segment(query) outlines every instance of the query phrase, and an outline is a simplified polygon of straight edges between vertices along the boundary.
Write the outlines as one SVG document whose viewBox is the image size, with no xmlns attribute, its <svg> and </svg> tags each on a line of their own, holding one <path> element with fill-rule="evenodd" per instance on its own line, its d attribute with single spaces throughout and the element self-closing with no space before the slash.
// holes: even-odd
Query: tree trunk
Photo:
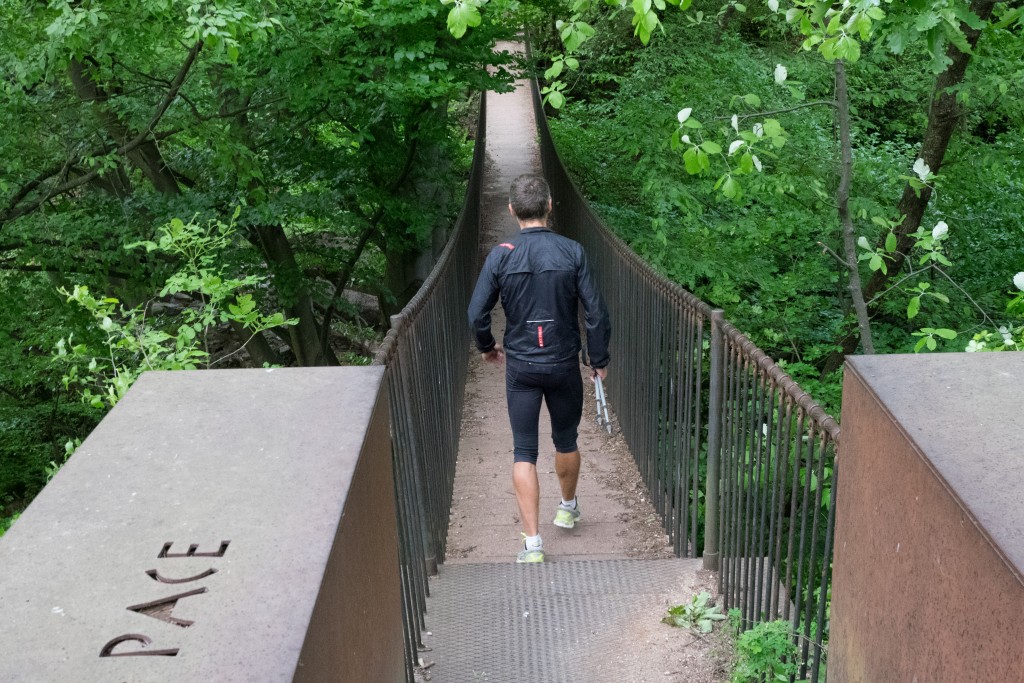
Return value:
<svg viewBox="0 0 1024 683">
<path fill-rule="evenodd" d="M 282 359 L 270 345 L 262 332 L 254 334 L 245 328 L 242 324 L 232 321 L 230 325 L 232 332 L 239 344 L 244 346 L 252 361 L 254 367 L 258 368 L 267 365 L 282 365 Z"/>
<path fill-rule="evenodd" d="M 290 345 L 299 366 L 338 365 L 338 360 L 328 345 L 320 343 L 320 327 L 316 320 L 312 299 L 307 288 L 305 278 L 297 264 L 292 247 L 281 225 L 251 226 L 249 240 L 261 250 L 272 272 L 274 285 L 284 305 L 287 317 L 298 319 L 298 324 L 287 328 Z"/>
<path fill-rule="evenodd" d="M 918 155 L 934 174 L 940 169 L 959 116 L 956 94 L 949 89 L 962 84 L 971 56 L 951 44 L 946 52 L 952 63 L 937 78 L 930 107 L 928 124 Z M 904 190 L 896 212 L 904 218 L 894 231 L 897 238 L 897 247 L 886 273 L 875 271 L 864 287 L 863 294 L 869 308 L 873 307 L 872 300 L 886 288 L 891 277 L 901 270 L 907 254 L 914 245 L 913 233 L 918 230 L 932 193 L 929 187 L 923 188 L 919 194 L 908 183 Z M 841 349 L 827 357 L 822 372 L 827 374 L 841 367 L 845 356 L 854 352 L 858 344 L 858 337 L 848 330 L 839 342 Z M 974 0 L 969 8 L 984 22 L 991 17 L 996 0 Z M 964 34 L 973 51 L 980 36 L 980 31 L 963 25 Z"/>
<path fill-rule="evenodd" d="M 129 130 L 121 121 L 114 112 L 105 106 L 109 97 L 89 76 L 86 67 L 78 60 L 73 60 L 69 66 L 69 74 L 76 93 L 82 101 L 92 103 L 97 109 L 97 117 L 109 136 L 116 144 L 120 145 L 136 137 L 137 133 Z M 167 165 L 153 140 L 147 139 L 134 149 L 126 153 L 129 159 L 150 181 L 158 192 L 165 194 L 180 194 L 180 188 L 175 175 Z M 123 176 L 123 169 L 118 171 Z"/>
<path fill-rule="evenodd" d="M 844 256 L 849 279 L 849 288 L 856 315 L 861 344 L 865 353 L 873 354 L 874 350 L 868 312 L 861 286 L 859 266 L 856 250 L 855 228 L 849 210 L 849 198 L 852 179 L 852 147 L 850 131 L 850 120 L 849 101 L 844 60 L 837 60 L 835 65 L 836 83 L 836 95 L 840 136 L 841 161 L 840 174 L 840 183 L 837 194 L 838 207 L 844 246 Z"/>
</svg>

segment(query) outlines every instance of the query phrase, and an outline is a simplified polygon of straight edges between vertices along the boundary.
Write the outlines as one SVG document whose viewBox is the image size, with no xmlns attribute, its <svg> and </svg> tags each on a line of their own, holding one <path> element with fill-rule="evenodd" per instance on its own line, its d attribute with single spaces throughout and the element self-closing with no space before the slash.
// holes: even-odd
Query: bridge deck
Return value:
<svg viewBox="0 0 1024 683">
<path fill-rule="evenodd" d="M 710 584 L 706 575 L 698 577 L 699 561 L 675 560 L 622 436 L 609 436 L 595 425 L 592 384 L 585 382 L 586 403 L 579 436 L 583 462 L 578 493 L 583 518 L 577 528 L 565 531 L 550 524 L 560 497 L 546 411 L 542 411 L 540 440 L 541 532 L 549 562 L 542 566 L 516 566 L 513 561 L 521 543 L 519 517 L 511 481 L 512 442 L 504 398 L 504 369 L 484 364 L 470 348 L 471 357 L 457 466 L 447 557 L 438 577 L 432 581 L 427 613 L 426 660 L 432 681 L 673 681 L 655 652 L 645 651 L 644 633 L 660 639 L 671 629 L 658 623 L 668 603 L 678 604 Z M 519 229 L 507 210 L 509 184 L 518 174 L 541 171 L 529 85 L 521 80 L 513 93 L 488 93 L 487 165 L 482 213 L 480 257 Z M 623 351 L 614 349 L 608 382 L 626 381 L 615 374 L 615 354 Z M 494 317 L 498 337 L 505 321 L 499 307 Z"/>
<path fill-rule="evenodd" d="M 701 560 L 614 560 L 549 563 L 544 565 L 476 564 L 442 567 L 439 579 L 431 583 L 434 593 L 429 602 L 432 650 L 424 657 L 436 663 L 429 669 L 433 683 L 465 683 L 521 681 L 525 683 L 629 683 L 635 681 L 673 682 L 679 679 L 680 648 L 665 644 L 671 639 L 676 646 L 685 644 L 691 636 L 658 623 L 667 605 L 692 594 Z"/>
<path fill-rule="evenodd" d="M 592 384 L 585 379 L 586 405 L 580 431 L 580 448 L 583 458 L 578 494 L 583 522 L 574 530 L 561 530 L 550 523 L 560 498 L 546 410 L 542 410 L 540 435 L 541 455 L 538 466 L 541 488 L 541 530 L 549 560 L 582 559 L 623 559 L 633 556 L 671 558 L 671 551 L 649 504 L 628 448 L 620 435 L 610 437 L 596 426 Z M 511 480 L 512 442 L 505 401 L 504 368 L 487 365 L 472 350 L 455 482 L 447 562 L 509 562 L 518 550 L 521 528 Z M 508 189 L 513 178 L 523 173 L 540 173 L 541 167 L 529 86 L 521 80 L 513 93 L 488 93 L 488 157 L 481 225 L 481 258 L 495 245 L 518 232 L 518 226 L 508 212 Z M 505 321 L 499 305 L 493 315 L 498 339 Z M 621 381 L 615 374 L 615 354 L 622 351 L 614 349 L 608 382 Z"/>
</svg>

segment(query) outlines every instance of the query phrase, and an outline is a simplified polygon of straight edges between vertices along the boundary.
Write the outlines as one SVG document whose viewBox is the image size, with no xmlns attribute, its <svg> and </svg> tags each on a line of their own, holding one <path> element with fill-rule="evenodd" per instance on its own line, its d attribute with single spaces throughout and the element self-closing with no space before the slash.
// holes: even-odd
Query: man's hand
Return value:
<svg viewBox="0 0 1024 683">
<path fill-rule="evenodd" d="M 607 367 L 603 368 L 592 368 L 592 376 L 591 378 L 593 382 L 596 377 L 600 377 L 603 383 L 607 375 Z"/>
<path fill-rule="evenodd" d="M 491 364 L 500 365 L 503 363 L 505 355 L 502 347 L 500 344 L 496 344 L 493 349 L 488 352 L 482 353 L 481 356 L 484 361 Z"/>
</svg>

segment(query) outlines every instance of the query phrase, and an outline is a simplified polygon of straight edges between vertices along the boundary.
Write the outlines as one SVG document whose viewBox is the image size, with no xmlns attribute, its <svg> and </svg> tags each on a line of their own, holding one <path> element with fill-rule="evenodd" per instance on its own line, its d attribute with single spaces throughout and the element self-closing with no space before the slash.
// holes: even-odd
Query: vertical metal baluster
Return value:
<svg viewBox="0 0 1024 683">
<path fill-rule="evenodd" d="M 814 458 L 814 444 L 817 425 L 811 420 L 807 435 L 807 453 L 804 482 L 801 498 L 800 531 L 799 556 L 796 564 L 797 570 L 796 597 L 794 611 L 793 630 L 796 634 L 800 629 L 799 619 L 802 613 L 806 575 L 805 565 L 808 559 L 813 560 L 809 555 L 807 532 L 808 515 L 811 514 L 810 490 L 812 469 Z"/>
<path fill-rule="evenodd" d="M 690 317 L 694 332 L 692 349 L 687 355 L 688 372 L 687 379 L 687 388 L 689 397 L 686 425 L 692 425 L 687 435 L 687 446 L 689 450 L 688 465 L 691 469 L 691 482 L 689 493 L 691 522 L 690 537 L 692 541 L 691 557 L 696 557 L 698 533 L 699 493 L 703 490 L 699 476 L 703 425 L 702 385 L 704 380 L 705 356 L 703 346 L 705 327 L 705 322 L 710 320 L 710 316 L 691 311 Z M 720 557 L 721 547 L 721 516 L 720 513 L 715 534 L 716 538 L 715 551 Z M 719 466 L 716 476 L 717 486 L 721 481 L 721 470 Z M 720 451 L 721 437 L 716 452 L 716 460 L 720 461 Z M 720 504 L 715 504 L 716 514 L 721 508 Z M 719 406 L 719 419 L 721 416 L 721 406 Z M 705 506 L 706 514 L 708 509 L 706 501 Z M 723 381 L 720 375 L 719 382 Z"/>
<path fill-rule="evenodd" d="M 790 493 L 790 505 L 787 535 L 788 542 L 786 566 L 786 577 L 785 586 L 787 593 L 787 599 L 784 605 L 784 619 L 788 620 L 792 619 L 790 606 L 793 602 L 793 583 L 795 544 L 798 498 L 799 475 L 804 425 L 804 411 L 797 406 L 797 425 L 793 433 L 794 449 L 793 447 L 794 460 L 792 464 L 792 471 Z"/>
<path fill-rule="evenodd" d="M 755 366 L 753 401 L 753 437 L 751 458 L 752 462 L 752 491 L 753 495 L 751 547 L 750 561 L 753 575 L 753 612 L 759 621 L 765 617 L 761 611 L 762 596 L 764 589 L 764 562 L 763 533 L 765 476 L 763 466 L 763 448 L 766 436 L 765 431 L 766 420 L 765 415 L 769 378 L 759 366 Z"/>
<path fill-rule="evenodd" d="M 819 599 L 815 601 L 814 594 L 816 573 L 815 559 L 817 555 L 816 551 L 820 528 L 823 482 L 824 484 L 825 447 L 827 435 L 823 431 L 818 439 L 817 462 L 814 469 L 817 479 L 813 506 L 811 513 L 813 520 L 811 535 L 809 555 L 809 569 L 807 579 L 807 600 L 803 643 L 801 652 L 802 658 L 801 677 L 806 677 L 809 644 L 812 642 L 811 633 L 812 609 L 814 609 L 818 600 L 824 601 L 825 597 L 824 592 L 819 592 Z M 807 476 L 810 480 L 810 471 Z"/>
<path fill-rule="evenodd" d="M 819 676 L 825 626 L 825 616 L 828 590 L 831 584 L 831 563 L 834 535 L 835 513 L 834 497 L 837 490 L 838 464 L 833 456 L 833 463 L 831 488 L 832 498 L 829 505 L 821 579 L 821 596 L 818 601 L 817 612 L 818 629 L 814 639 L 815 647 L 811 671 L 811 683 L 817 683 Z"/>
<path fill-rule="evenodd" d="M 661 517 L 664 525 L 668 511 L 665 507 L 665 489 L 668 482 L 665 466 L 668 459 L 666 407 L 669 401 L 668 392 L 670 388 L 666 379 L 665 367 L 667 361 L 665 320 L 663 316 L 663 297 L 659 287 L 655 287 L 652 293 L 653 312 L 654 356 L 654 394 L 657 398 L 657 411 L 651 411 L 655 427 L 654 465 L 656 486 L 651 492 L 651 504 L 657 514 Z"/>
<path fill-rule="evenodd" d="M 751 540 L 753 533 L 752 525 L 753 493 L 753 474 L 751 470 L 753 442 L 752 436 L 753 412 L 752 402 L 754 378 L 757 369 L 748 356 L 744 355 L 743 378 L 740 401 L 741 407 L 741 422 L 740 426 L 743 480 L 743 491 L 741 513 L 743 523 L 742 542 L 743 572 L 741 580 L 744 590 L 744 603 L 743 612 L 746 619 L 752 623 L 756 623 L 757 619 L 753 611 L 752 551 Z"/>
<path fill-rule="evenodd" d="M 741 513 L 742 483 L 742 455 L 740 439 L 739 406 L 741 399 L 740 388 L 742 380 L 742 358 L 739 349 L 731 346 L 733 360 L 731 368 L 733 375 L 731 385 L 732 394 L 729 406 L 730 422 L 729 438 L 733 463 L 732 499 L 733 511 L 733 520 L 731 525 L 732 541 L 731 555 L 732 559 L 732 571 L 730 579 L 734 596 L 734 606 L 742 608 L 740 575 L 741 569 L 741 540 L 742 522 Z"/>
<path fill-rule="evenodd" d="M 679 450 L 678 467 L 679 483 L 676 490 L 676 520 L 678 540 L 676 551 L 677 556 L 697 557 L 697 536 L 689 527 L 692 512 L 696 512 L 699 501 L 690 484 L 690 470 L 693 459 L 693 446 L 691 438 L 694 395 L 693 394 L 693 352 L 694 328 L 693 311 L 684 308 L 679 318 L 680 343 L 675 378 L 682 399 L 677 403 L 674 417 L 677 425 L 677 441 Z M 677 302 L 678 306 L 682 307 L 682 302 Z"/>
<path fill-rule="evenodd" d="M 680 543 L 680 525 L 679 490 L 685 486 L 685 481 L 681 476 L 681 464 L 684 456 L 681 435 L 683 425 L 679 417 L 680 409 L 686 398 L 679 381 L 683 346 L 685 339 L 682 329 L 681 318 L 682 310 L 673 294 L 666 290 L 664 303 L 668 319 L 666 324 L 667 350 L 664 382 L 667 386 L 667 403 L 665 411 L 665 418 L 667 422 L 666 445 L 667 464 L 666 471 L 666 484 L 668 488 L 668 494 L 666 498 L 666 514 L 663 521 L 677 557 Z"/>
<path fill-rule="evenodd" d="M 778 606 L 781 577 L 781 530 L 785 498 L 785 489 L 789 449 L 789 429 L 792 418 L 792 401 L 787 397 L 780 396 L 779 416 L 776 420 L 774 454 L 774 468 L 772 492 L 771 515 L 768 544 L 771 560 L 769 568 L 772 591 L 769 612 L 770 619 L 774 620 L 780 612 Z"/>
<path fill-rule="evenodd" d="M 720 520 L 718 515 L 720 478 L 719 473 L 721 457 L 724 367 L 724 339 L 720 324 L 724 314 L 721 309 L 716 309 L 712 314 L 710 387 L 709 402 L 707 472 L 705 503 L 705 528 L 704 569 L 719 570 L 719 546 L 718 541 Z"/>
</svg>

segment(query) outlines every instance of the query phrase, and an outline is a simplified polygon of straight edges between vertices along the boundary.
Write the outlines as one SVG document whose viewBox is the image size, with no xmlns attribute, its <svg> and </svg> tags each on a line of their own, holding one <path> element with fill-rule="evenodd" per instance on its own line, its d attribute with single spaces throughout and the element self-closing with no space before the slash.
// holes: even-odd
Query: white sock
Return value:
<svg viewBox="0 0 1024 683">
<path fill-rule="evenodd" d="M 534 536 L 525 536 L 525 548 L 528 550 L 535 550 L 542 549 L 542 539 L 540 535 Z"/>
<path fill-rule="evenodd" d="M 575 497 L 568 501 L 563 498 L 561 502 L 561 507 L 571 510 L 575 510 L 577 507 L 577 498 Z"/>
</svg>

